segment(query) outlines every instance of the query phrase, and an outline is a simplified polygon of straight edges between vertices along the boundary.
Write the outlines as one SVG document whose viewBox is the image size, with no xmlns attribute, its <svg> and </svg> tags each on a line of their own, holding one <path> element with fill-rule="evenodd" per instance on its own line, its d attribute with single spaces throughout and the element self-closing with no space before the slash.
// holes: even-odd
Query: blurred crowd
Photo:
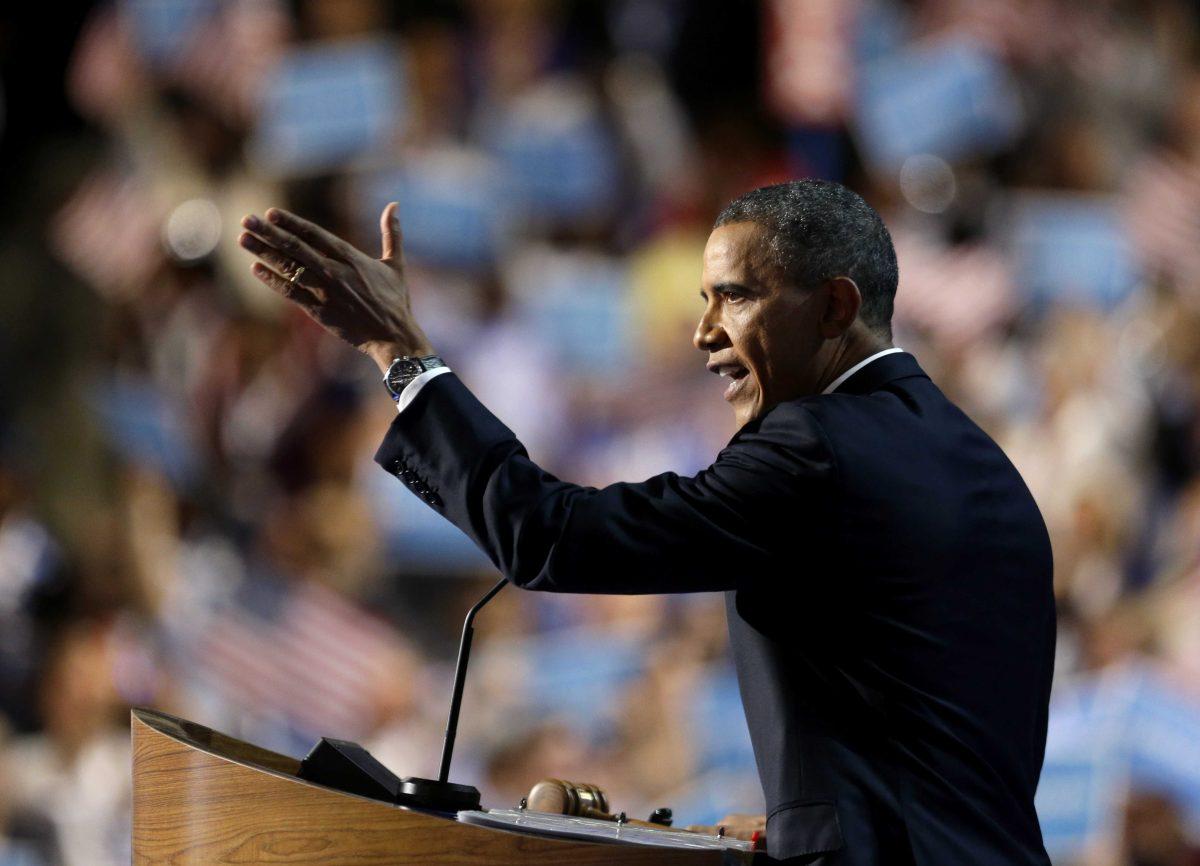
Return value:
<svg viewBox="0 0 1200 866">
<path fill-rule="evenodd" d="M 1048 751 L 1037 803 L 1051 857 L 1068 866 L 1184 866 L 1200 859 L 1200 7 L 1184 0 L 764 0 L 752 4 L 666 0 L 109 0 L 86 10 L 62 75 L 72 134 L 47 137 L 27 176 L 6 186 L 0 310 L 0 866 L 129 862 L 129 706 L 154 706 L 297 757 L 323 735 L 360 741 L 399 775 L 434 775 L 461 617 L 497 576 L 480 553 L 370 459 L 395 409 L 372 366 L 259 285 L 236 241 L 240 216 L 284 205 L 378 254 L 381 208 L 399 200 L 416 309 L 436 349 L 550 472 L 592 486 L 705 467 L 733 432 L 732 419 L 690 338 L 699 312 L 700 252 L 719 206 L 754 186 L 810 175 L 848 183 L 884 214 L 899 252 L 896 340 L 1006 449 L 1034 492 L 1053 536 L 1060 629 Z M 630 816 L 668 805 L 682 824 L 763 808 L 717 597 L 545 597 L 508 588 L 480 616 L 453 778 L 482 788 L 485 805 L 511 807 L 544 776 L 597 784 Z"/>
</svg>

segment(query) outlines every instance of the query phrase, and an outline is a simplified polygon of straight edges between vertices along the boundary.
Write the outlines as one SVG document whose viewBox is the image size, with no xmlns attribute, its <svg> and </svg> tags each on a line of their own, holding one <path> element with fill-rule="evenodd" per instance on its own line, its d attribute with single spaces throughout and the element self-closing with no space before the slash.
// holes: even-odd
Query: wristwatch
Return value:
<svg viewBox="0 0 1200 866">
<path fill-rule="evenodd" d="M 394 359 L 387 371 L 383 380 L 394 400 L 399 401 L 401 394 L 405 387 L 425 371 L 446 366 L 443 360 L 438 355 L 420 356 L 405 356 Z"/>
</svg>

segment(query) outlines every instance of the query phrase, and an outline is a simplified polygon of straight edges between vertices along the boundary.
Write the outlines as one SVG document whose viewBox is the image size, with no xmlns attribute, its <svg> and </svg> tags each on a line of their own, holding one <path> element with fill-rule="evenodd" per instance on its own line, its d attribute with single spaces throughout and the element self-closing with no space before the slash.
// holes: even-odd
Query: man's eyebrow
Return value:
<svg viewBox="0 0 1200 866">
<path fill-rule="evenodd" d="M 732 292 L 748 295 L 755 293 L 752 289 L 746 285 L 734 282 L 724 282 L 712 285 L 712 291 L 718 294 Z M 699 294 L 702 299 L 707 300 L 708 295 L 704 288 L 700 288 Z"/>
<path fill-rule="evenodd" d="M 734 290 L 740 295 L 749 295 L 756 294 L 754 289 L 742 283 L 725 282 L 713 284 L 713 290 L 715 294 L 729 293 Z M 708 294 L 701 286 L 700 295 L 704 300 L 708 301 Z"/>
</svg>

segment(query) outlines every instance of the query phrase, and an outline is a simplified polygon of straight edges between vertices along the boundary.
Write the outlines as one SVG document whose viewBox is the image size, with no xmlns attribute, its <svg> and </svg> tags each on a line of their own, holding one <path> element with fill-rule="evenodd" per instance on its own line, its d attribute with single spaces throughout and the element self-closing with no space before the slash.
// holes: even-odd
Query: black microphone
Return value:
<svg viewBox="0 0 1200 866">
<path fill-rule="evenodd" d="M 480 808 L 480 792 L 473 786 L 452 783 L 448 781 L 472 639 L 474 617 L 509 581 L 503 578 L 469 610 L 465 619 L 458 654 L 452 694 L 438 780 L 432 780 L 415 777 L 406 777 L 400 781 L 399 795 L 397 799 L 400 804 L 438 811 L 455 812 L 462 810 L 476 810 Z"/>
</svg>

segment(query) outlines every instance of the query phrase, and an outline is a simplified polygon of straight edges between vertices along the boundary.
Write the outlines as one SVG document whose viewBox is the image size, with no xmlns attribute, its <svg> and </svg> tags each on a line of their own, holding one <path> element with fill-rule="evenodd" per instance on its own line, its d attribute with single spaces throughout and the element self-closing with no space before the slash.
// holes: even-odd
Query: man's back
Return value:
<svg viewBox="0 0 1200 866">
<path fill-rule="evenodd" d="M 776 553 L 789 559 L 796 578 L 727 593 L 730 629 L 747 715 L 768 802 L 768 836 L 774 856 L 796 857 L 830 851 L 821 864 L 986 864 L 1047 863 L 1032 803 L 1044 749 L 1055 634 L 1051 552 L 1043 521 L 1024 483 L 1000 449 L 940 392 L 908 354 L 878 358 L 832 393 L 783 403 L 743 433 L 785 439 L 788 426 L 801 430 L 807 444 L 814 424 L 832 457 L 825 479 L 827 507 L 819 517 L 826 544 L 789 550 L 782 536 Z M 811 492 L 801 492 L 806 518 Z"/>
</svg>

